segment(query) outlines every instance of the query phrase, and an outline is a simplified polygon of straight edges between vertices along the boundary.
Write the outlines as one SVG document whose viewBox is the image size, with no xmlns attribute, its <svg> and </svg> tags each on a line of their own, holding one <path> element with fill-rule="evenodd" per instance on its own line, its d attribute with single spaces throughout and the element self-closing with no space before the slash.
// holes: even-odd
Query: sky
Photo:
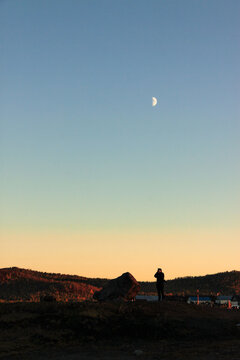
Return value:
<svg viewBox="0 0 240 360">
<path fill-rule="evenodd" d="M 159 266 L 163 269 L 166 279 L 215 273 L 224 271 L 239 270 L 240 234 L 240 167 L 239 163 L 240 67 L 239 23 L 240 5 L 239 0 L 115 0 L 0 0 L 0 7 L 0 199 L 0 232 L 1 238 L 0 267 L 16 266 L 41 271 L 74 274 L 90 277 L 114 278 L 129 270 L 137 280 L 154 281 L 153 275 Z M 152 108 L 152 96 L 157 98 L 158 104 Z"/>
</svg>

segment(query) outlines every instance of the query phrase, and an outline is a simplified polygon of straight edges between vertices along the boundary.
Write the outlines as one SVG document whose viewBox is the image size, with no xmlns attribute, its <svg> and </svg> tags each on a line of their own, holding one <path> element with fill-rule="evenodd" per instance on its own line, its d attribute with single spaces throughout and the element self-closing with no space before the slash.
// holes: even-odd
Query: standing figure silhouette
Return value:
<svg viewBox="0 0 240 360">
<path fill-rule="evenodd" d="M 158 301 L 162 301 L 164 297 L 164 281 L 165 283 L 164 277 L 164 273 L 163 273 L 161 268 L 158 268 L 158 269 L 154 276 L 157 280 L 156 284 L 158 295 Z"/>
</svg>

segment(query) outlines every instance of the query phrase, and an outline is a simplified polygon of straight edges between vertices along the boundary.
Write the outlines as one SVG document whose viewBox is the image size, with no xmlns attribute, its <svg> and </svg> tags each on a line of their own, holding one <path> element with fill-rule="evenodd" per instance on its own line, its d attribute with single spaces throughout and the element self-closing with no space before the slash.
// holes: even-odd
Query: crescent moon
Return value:
<svg viewBox="0 0 240 360">
<path fill-rule="evenodd" d="M 157 105 L 157 99 L 154 97 L 152 97 L 152 105 L 153 107 Z"/>
</svg>

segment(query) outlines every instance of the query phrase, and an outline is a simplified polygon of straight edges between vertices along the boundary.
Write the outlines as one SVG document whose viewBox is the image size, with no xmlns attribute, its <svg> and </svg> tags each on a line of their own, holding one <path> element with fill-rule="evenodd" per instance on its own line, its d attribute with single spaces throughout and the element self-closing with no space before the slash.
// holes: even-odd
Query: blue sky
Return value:
<svg viewBox="0 0 240 360">
<path fill-rule="evenodd" d="M 0 91 L 1 135 L 1 226 L 4 231 L 48 231 L 73 229 L 77 231 L 93 230 L 99 232 L 111 229 L 115 231 L 170 231 L 178 229 L 193 229 L 197 232 L 203 229 L 239 229 L 239 185 L 240 181 L 239 160 L 240 151 L 239 140 L 239 25 L 240 1 L 209 0 L 155 1 L 105 1 L 29 0 L 15 1 L 0 1 L 1 79 Z M 151 106 L 152 95 L 159 99 L 156 108 Z"/>
</svg>

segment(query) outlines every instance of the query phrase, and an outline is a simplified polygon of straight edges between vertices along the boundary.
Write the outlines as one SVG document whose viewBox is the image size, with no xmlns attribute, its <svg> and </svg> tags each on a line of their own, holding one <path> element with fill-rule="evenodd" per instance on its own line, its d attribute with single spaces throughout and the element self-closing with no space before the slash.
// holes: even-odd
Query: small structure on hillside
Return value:
<svg viewBox="0 0 240 360">
<path fill-rule="evenodd" d="M 228 305 L 229 301 L 231 301 L 233 297 L 232 295 L 228 296 L 230 295 L 227 296 L 225 295 L 221 295 L 217 297 L 215 301 L 216 304 L 221 305 Z"/>
<path fill-rule="evenodd" d="M 239 309 L 240 307 L 240 296 L 238 295 L 234 295 L 232 298 L 231 302 L 232 308 L 234 308 Z"/>
<path fill-rule="evenodd" d="M 217 296 L 215 303 L 218 305 L 228 306 L 230 308 L 239 308 L 240 304 L 240 296 L 236 295 L 231 295 L 225 296 L 227 295 Z"/>
<path fill-rule="evenodd" d="M 188 304 L 192 303 L 195 304 L 211 304 L 211 302 L 212 302 L 210 297 L 193 296 L 190 296 L 187 301 Z"/>
</svg>

